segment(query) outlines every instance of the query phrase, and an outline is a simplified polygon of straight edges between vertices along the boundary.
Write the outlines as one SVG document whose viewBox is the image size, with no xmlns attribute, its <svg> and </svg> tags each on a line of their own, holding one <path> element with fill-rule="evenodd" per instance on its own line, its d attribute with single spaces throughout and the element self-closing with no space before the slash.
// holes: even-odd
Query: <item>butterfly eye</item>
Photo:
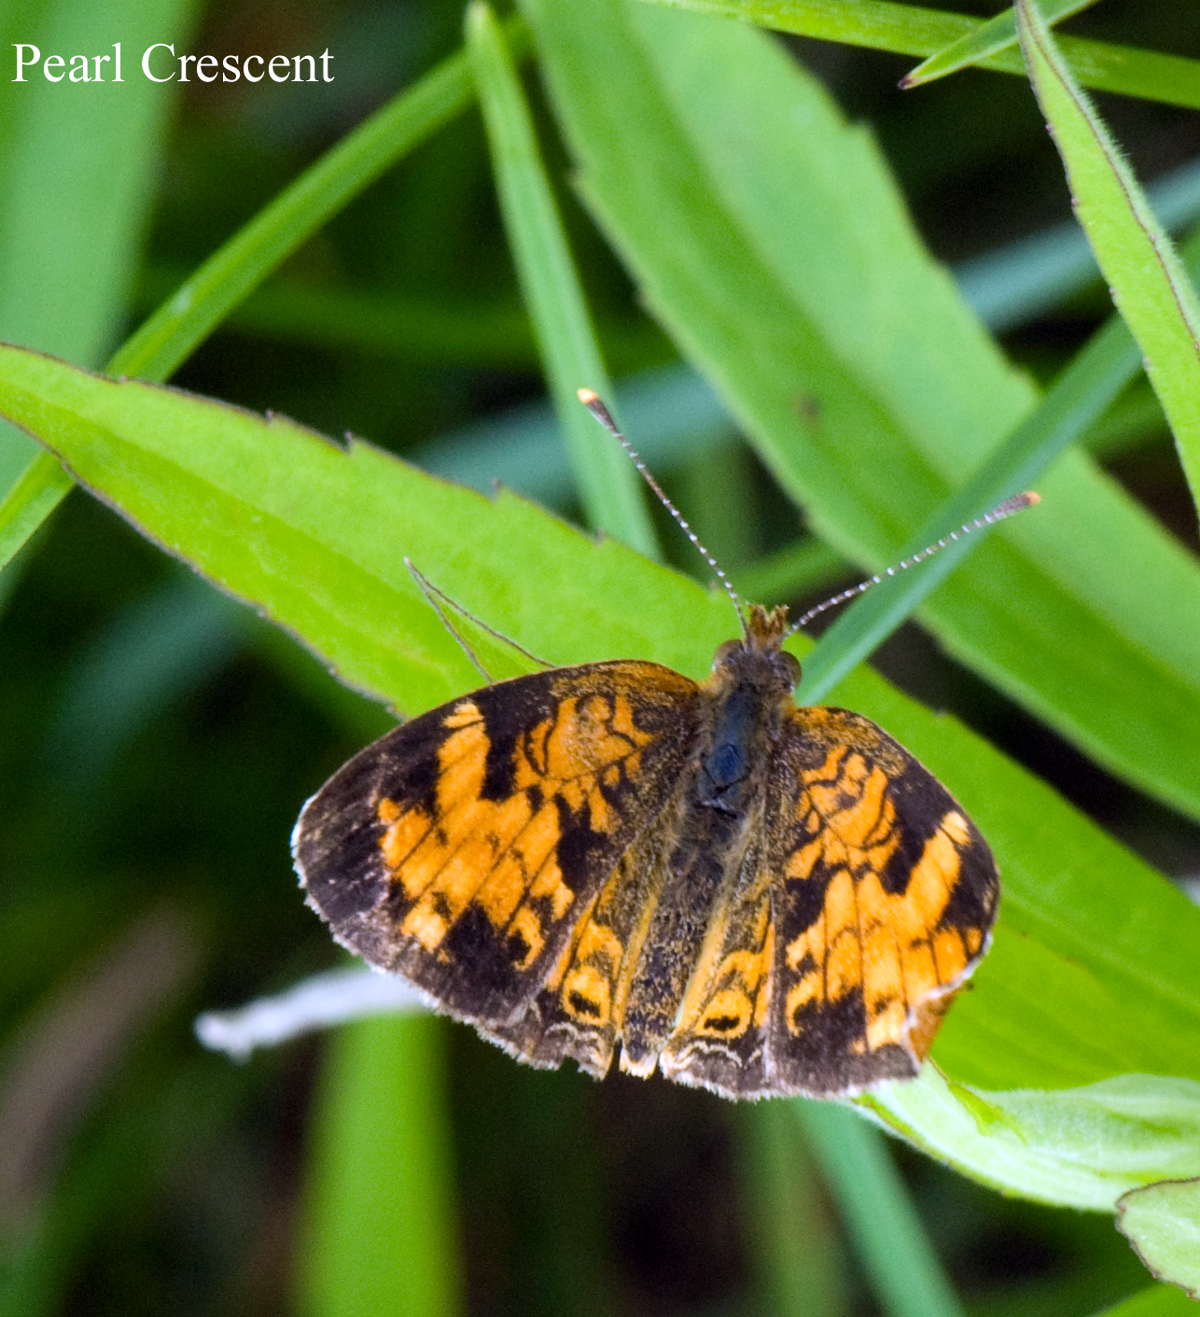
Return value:
<svg viewBox="0 0 1200 1317">
<path fill-rule="evenodd" d="M 713 663 L 714 672 L 728 662 L 732 655 L 743 648 L 743 641 L 739 639 L 734 639 L 725 642 L 719 647 L 714 656 Z"/>
<path fill-rule="evenodd" d="M 780 651 L 780 658 L 791 685 L 795 687 L 800 681 L 802 673 L 801 663 L 794 655 L 786 651 Z"/>
</svg>

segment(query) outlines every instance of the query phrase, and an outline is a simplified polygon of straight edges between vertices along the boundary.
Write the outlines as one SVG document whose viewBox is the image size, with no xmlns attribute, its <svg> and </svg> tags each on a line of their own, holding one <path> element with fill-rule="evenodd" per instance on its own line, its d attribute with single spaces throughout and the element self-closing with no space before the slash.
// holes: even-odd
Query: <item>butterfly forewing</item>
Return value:
<svg viewBox="0 0 1200 1317">
<path fill-rule="evenodd" d="M 696 683 L 654 663 L 614 662 L 542 672 L 492 686 L 425 714 L 390 733 L 346 765 L 306 806 L 294 835 L 295 858 L 311 903 L 330 922 L 338 939 L 382 968 L 400 972 L 455 1015 L 506 1031 L 516 1024 L 554 972 L 602 887 L 637 836 L 657 817 L 678 781 L 697 734 L 699 699 Z M 522 1052 L 536 1052 L 537 1032 L 532 1023 L 508 1042 Z"/>
</svg>

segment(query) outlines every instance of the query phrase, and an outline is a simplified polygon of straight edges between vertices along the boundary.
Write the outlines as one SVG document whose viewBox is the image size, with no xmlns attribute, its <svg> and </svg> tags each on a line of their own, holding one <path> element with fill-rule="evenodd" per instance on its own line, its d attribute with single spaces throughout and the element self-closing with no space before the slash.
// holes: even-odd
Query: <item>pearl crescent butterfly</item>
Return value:
<svg viewBox="0 0 1200 1317">
<path fill-rule="evenodd" d="M 619 1049 L 619 1069 L 642 1077 L 654 1072 L 737 1099 L 792 1094 L 835 1096 L 917 1073 L 946 1007 L 986 952 L 1000 894 L 995 864 L 984 838 L 944 787 L 901 746 L 868 719 L 847 710 L 794 704 L 800 665 L 784 648 L 787 609 L 750 606 L 743 636 L 718 649 L 709 679 L 699 683 L 653 662 L 620 660 L 542 671 L 485 687 L 403 724 L 351 760 L 305 806 L 293 835 L 293 854 L 308 899 L 344 946 L 420 988 L 434 1008 L 465 1021 L 523 1061 L 550 1068 L 569 1058 L 600 1078 Z"/>
<path fill-rule="evenodd" d="M 807 618 L 862 591 L 880 577 L 826 601 L 790 627 L 786 608 L 742 610 L 724 575 L 634 453 L 595 394 L 581 389 L 579 398 L 619 442 L 732 594 L 745 634 L 719 647 L 708 679 L 699 683 L 651 661 L 621 660 L 548 670 L 487 686 L 401 725 L 346 764 L 306 805 L 293 833 L 293 855 L 307 898 L 344 946 L 418 987 L 434 1008 L 466 1022 L 526 1063 L 552 1068 L 568 1057 L 599 1078 L 619 1051 L 619 1069 L 644 1078 L 653 1072 L 736 1099 L 794 1094 L 833 1097 L 917 1074 L 948 1004 L 986 953 L 1000 895 L 995 862 L 980 832 L 944 787 L 884 730 L 852 711 L 794 704 L 801 665 L 782 643 Z M 948 537 L 953 539 L 1039 501 L 1026 492 Z M 947 542 L 943 539 L 890 571 L 916 564 Z"/>
</svg>

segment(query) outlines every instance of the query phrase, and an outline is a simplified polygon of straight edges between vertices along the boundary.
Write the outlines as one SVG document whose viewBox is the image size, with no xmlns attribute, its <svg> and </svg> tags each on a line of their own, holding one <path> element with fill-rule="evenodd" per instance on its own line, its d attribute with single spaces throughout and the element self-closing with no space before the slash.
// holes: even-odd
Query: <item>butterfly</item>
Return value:
<svg viewBox="0 0 1200 1317">
<path fill-rule="evenodd" d="M 743 637 L 720 646 L 709 678 L 701 684 L 653 662 L 620 660 L 543 671 L 488 686 L 400 725 L 350 761 L 305 806 L 293 835 L 293 854 L 308 899 L 344 946 L 418 987 L 433 1007 L 466 1022 L 525 1062 L 550 1067 L 569 1057 L 594 1076 L 605 1075 L 619 1046 L 619 1068 L 642 1077 L 654 1072 L 737 1099 L 786 1094 L 839 1095 L 916 1074 L 948 1003 L 986 953 L 1000 888 L 987 843 L 944 787 L 880 727 L 852 711 L 794 704 L 800 663 L 781 646 L 788 630 L 786 609 L 750 607 Z"/>
<path fill-rule="evenodd" d="M 709 678 L 699 683 L 653 661 L 618 660 L 551 669 L 486 686 L 401 725 L 351 760 L 306 804 L 293 833 L 293 856 L 307 899 L 344 946 L 413 984 L 434 1008 L 464 1021 L 526 1063 L 552 1068 L 568 1058 L 599 1078 L 612 1066 L 643 1078 L 654 1072 L 734 1098 L 846 1095 L 917 1073 L 949 1004 L 987 952 L 999 898 L 998 872 L 987 842 L 948 791 L 894 739 L 865 717 L 844 709 L 795 705 L 800 663 L 782 644 L 807 618 L 868 588 L 879 576 L 827 601 L 790 626 L 786 607 L 743 609 L 720 568 L 652 478 L 595 393 L 581 389 L 579 398 L 619 442 L 728 590 L 743 621 L 743 635 L 718 648 Z M 948 542 L 1039 501 L 1024 492 L 891 570 L 912 566 Z"/>
</svg>

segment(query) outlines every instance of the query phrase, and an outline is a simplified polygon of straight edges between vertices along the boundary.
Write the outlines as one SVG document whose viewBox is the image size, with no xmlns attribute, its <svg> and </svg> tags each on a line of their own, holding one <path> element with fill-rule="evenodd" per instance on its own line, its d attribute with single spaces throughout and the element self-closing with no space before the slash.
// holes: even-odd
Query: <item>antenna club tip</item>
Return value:
<svg viewBox="0 0 1200 1317">
<path fill-rule="evenodd" d="M 995 507 L 988 515 L 985 521 L 999 520 L 1036 505 L 1041 502 L 1041 496 L 1034 491 L 1027 490 L 1010 497 Z"/>
<path fill-rule="evenodd" d="M 586 388 L 581 388 L 576 391 L 578 399 L 594 418 L 616 438 L 622 443 L 626 442 L 621 434 L 611 413 L 599 395 L 593 390 Z"/>
</svg>

